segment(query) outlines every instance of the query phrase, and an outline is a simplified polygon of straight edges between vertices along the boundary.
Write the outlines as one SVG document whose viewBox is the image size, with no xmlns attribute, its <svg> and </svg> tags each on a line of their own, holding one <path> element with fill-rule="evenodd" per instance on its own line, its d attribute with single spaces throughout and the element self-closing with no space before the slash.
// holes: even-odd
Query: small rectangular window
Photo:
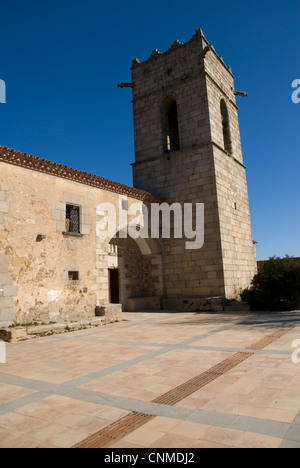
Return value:
<svg viewBox="0 0 300 468">
<path fill-rule="evenodd" d="M 128 203 L 127 199 L 122 199 L 122 210 L 127 211 L 128 209 Z"/>
<path fill-rule="evenodd" d="M 73 233 L 80 233 L 80 208 L 79 206 L 71 205 L 66 205 L 66 232 Z"/>
<path fill-rule="evenodd" d="M 68 280 L 71 281 L 79 281 L 79 271 L 69 271 L 68 274 Z"/>
</svg>

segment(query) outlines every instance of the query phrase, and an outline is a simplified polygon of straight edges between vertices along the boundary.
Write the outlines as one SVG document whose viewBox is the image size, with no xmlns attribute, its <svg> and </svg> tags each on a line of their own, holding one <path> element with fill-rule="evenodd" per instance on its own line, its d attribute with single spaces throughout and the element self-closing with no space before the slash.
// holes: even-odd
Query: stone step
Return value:
<svg viewBox="0 0 300 468">
<path fill-rule="evenodd" d="M 90 328 L 97 327 L 111 322 L 104 316 L 85 321 L 67 323 L 31 326 L 24 326 L 5 328 L 0 328 L 0 339 L 4 341 L 13 343 L 38 337 L 42 337 L 57 334 L 80 330 Z"/>
<path fill-rule="evenodd" d="M 248 303 L 246 302 L 233 302 L 229 304 L 223 309 L 227 312 L 240 311 L 250 311 L 250 307 Z"/>
<path fill-rule="evenodd" d="M 168 310 L 184 312 L 209 312 L 213 311 L 215 312 L 219 312 L 223 311 L 223 297 L 200 297 L 198 298 L 193 298 L 163 299 L 162 302 L 164 310 Z"/>
<path fill-rule="evenodd" d="M 153 311 L 157 311 L 161 310 L 161 302 L 159 297 L 143 297 L 141 298 L 131 298 L 127 299 L 125 308 L 126 312 L 132 312 Z"/>
</svg>

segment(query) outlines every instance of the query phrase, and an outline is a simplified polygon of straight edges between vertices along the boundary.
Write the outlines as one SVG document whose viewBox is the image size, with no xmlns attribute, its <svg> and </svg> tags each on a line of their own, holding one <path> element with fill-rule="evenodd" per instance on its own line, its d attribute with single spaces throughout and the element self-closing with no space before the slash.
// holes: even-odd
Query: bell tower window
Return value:
<svg viewBox="0 0 300 468">
<path fill-rule="evenodd" d="M 176 151 L 180 149 L 180 143 L 178 121 L 177 104 L 175 99 L 169 97 L 164 100 L 163 106 L 163 125 L 164 147 L 164 152 L 172 152 Z"/>
<path fill-rule="evenodd" d="M 223 135 L 224 147 L 225 151 L 226 151 L 231 154 L 232 152 L 232 148 L 230 130 L 228 111 L 225 101 L 222 98 L 221 103 L 221 113 L 222 123 Z"/>
</svg>

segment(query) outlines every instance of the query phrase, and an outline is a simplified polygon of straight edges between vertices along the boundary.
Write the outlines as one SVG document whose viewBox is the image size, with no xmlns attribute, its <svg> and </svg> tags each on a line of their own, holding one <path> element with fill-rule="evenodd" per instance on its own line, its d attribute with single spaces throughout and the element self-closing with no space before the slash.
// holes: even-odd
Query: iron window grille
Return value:
<svg viewBox="0 0 300 468">
<path fill-rule="evenodd" d="M 66 232 L 73 233 L 80 233 L 80 207 L 78 206 L 70 205 L 66 205 Z"/>
</svg>

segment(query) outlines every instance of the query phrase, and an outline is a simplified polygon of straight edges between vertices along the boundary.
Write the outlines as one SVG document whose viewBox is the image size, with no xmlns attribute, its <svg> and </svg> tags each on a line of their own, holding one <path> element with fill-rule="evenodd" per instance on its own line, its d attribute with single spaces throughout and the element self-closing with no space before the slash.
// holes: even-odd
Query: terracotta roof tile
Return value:
<svg viewBox="0 0 300 468">
<path fill-rule="evenodd" d="M 2 146 L 0 146 L 0 161 L 10 164 L 62 178 L 80 183 L 100 189 L 106 190 L 143 201 L 148 202 L 156 202 L 158 203 L 164 200 L 160 197 L 152 194 L 120 183 L 109 180 L 99 176 L 75 169 L 37 157 Z"/>
</svg>

